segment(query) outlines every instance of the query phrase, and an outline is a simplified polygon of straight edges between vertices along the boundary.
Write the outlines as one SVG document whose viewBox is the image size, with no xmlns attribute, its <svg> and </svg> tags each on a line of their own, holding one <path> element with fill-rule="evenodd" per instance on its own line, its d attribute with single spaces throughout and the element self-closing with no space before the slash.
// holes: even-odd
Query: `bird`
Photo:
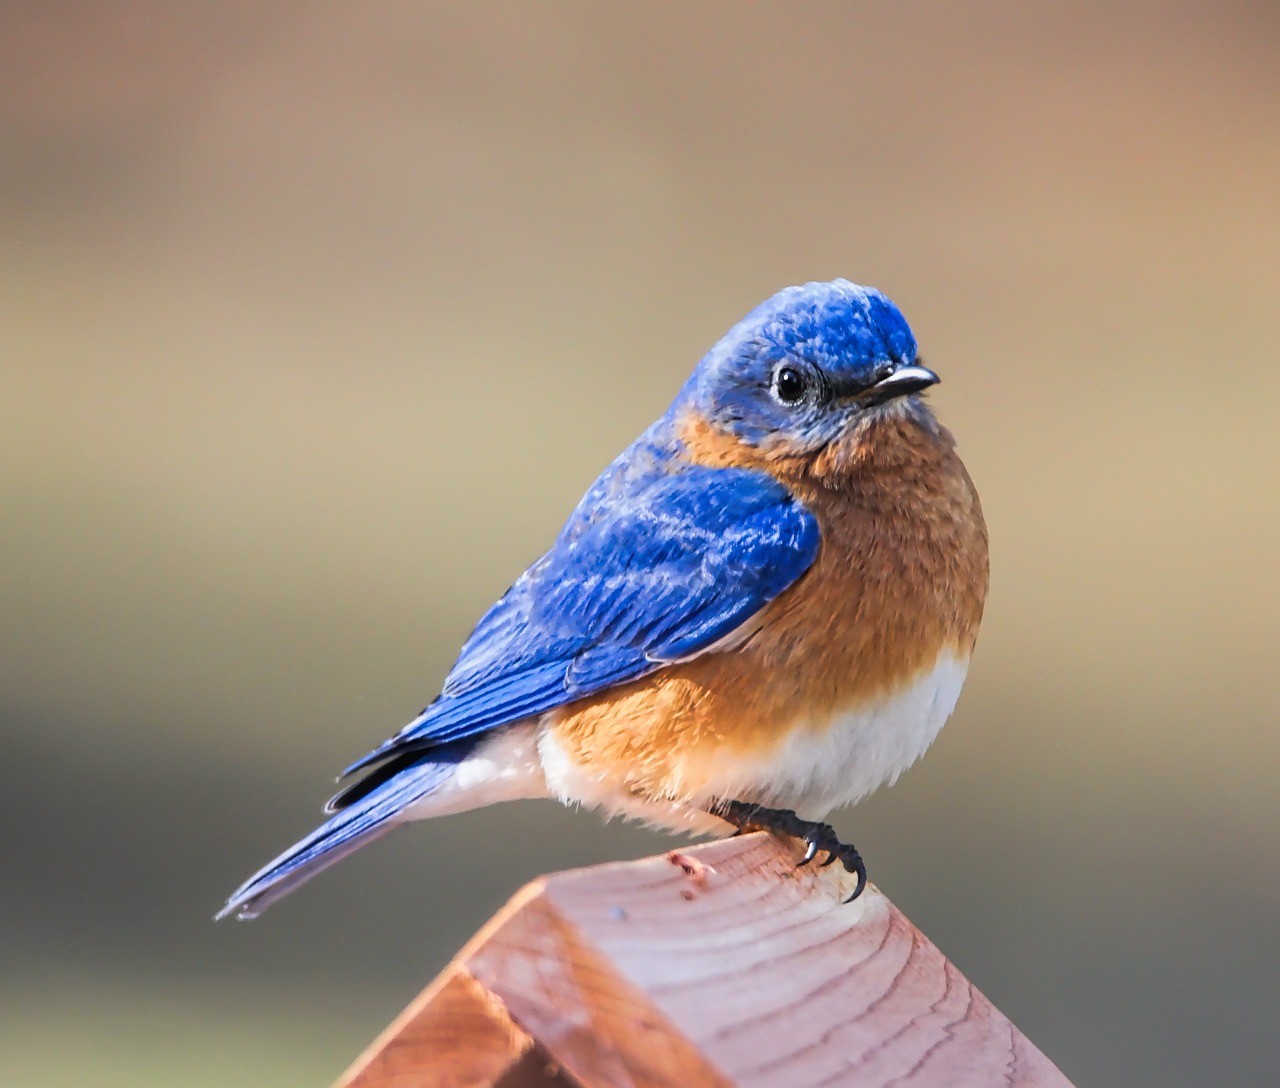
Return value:
<svg viewBox="0 0 1280 1088">
<path fill-rule="evenodd" d="M 921 361 L 914 335 L 899 308 L 878 290 L 838 279 L 786 287 L 749 312 L 702 357 L 666 412 L 617 457 L 590 486 L 552 544 L 479 620 L 434 700 L 409 724 L 342 772 L 347 784 L 326 804 L 327 821 L 255 874 L 231 895 L 217 916 L 252 917 L 334 862 L 406 822 L 518 799 L 549 798 L 679 832 L 718 835 L 761 829 L 804 841 L 802 863 L 843 864 L 862 893 L 868 876 L 862 856 L 823 820 L 895 779 L 929 747 L 957 703 L 977 637 L 988 587 L 988 536 L 978 495 L 955 445 L 922 396 L 941 379 Z"/>
</svg>

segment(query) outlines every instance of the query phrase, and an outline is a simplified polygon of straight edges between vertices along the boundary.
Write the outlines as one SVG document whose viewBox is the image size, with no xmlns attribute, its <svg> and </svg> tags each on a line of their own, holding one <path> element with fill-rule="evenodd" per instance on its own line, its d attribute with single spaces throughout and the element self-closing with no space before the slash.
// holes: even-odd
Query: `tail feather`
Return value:
<svg viewBox="0 0 1280 1088">
<path fill-rule="evenodd" d="M 401 812 L 451 777 L 458 763 L 474 750 L 477 741 L 470 739 L 436 747 L 392 777 L 377 781 L 376 785 L 248 879 L 230 898 L 214 918 L 221 919 L 232 915 L 242 919 L 254 917 L 318 873 L 397 826 Z"/>
</svg>

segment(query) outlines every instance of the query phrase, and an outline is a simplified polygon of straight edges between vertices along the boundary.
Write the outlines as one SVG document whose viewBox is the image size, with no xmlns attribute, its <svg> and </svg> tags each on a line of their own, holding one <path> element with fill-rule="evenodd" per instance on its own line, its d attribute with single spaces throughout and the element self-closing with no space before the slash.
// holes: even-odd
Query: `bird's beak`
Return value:
<svg viewBox="0 0 1280 1088">
<path fill-rule="evenodd" d="M 923 366 L 913 364 L 899 367 L 892 373 L 867 389 L 860 399 L 864 405 L 870 406 L 884 403 L 894 398 L 919 392 L 940 382 L 939 376 L 931 370 Z"/>
</svg>

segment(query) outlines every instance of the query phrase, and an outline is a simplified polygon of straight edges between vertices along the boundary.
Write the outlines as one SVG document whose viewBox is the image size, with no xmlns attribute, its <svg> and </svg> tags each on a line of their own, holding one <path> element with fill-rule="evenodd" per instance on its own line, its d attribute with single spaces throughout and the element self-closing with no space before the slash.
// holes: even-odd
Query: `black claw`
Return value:
<svg viewBox="0 0 1280 1088">
<path fill-rule="evenodd" d="M 865 888 L 867 883 L 867 874 L 865 866 L 860 857 L 856 857 L 853 868 L 848 870 L 856 874 L 857 878 L 855 888 L 848 898 L 844 901 L 846 904 L 856 899 L 861 895 Z"/>
<path fill-rule="evenodd" d="M 856 883 L 853 892 L 844 902 L 850 902 L 861 895 L 867 883 L 866 866 L 854 845 L 842 843 L 830 825 L 800 818 L 791 810 L 770 808 L 734 800 L 717 803 L 710 811 L 715 815 L 735 825 L 740 833 L 749 829 L 769 830 L 804 840 L 805 850 L 796 867 L 809 864 L 820 851 L 827 855 L 819 865 L 824 868 L 839 861 L 847 872 L 856 876 Z"/>
</svg>

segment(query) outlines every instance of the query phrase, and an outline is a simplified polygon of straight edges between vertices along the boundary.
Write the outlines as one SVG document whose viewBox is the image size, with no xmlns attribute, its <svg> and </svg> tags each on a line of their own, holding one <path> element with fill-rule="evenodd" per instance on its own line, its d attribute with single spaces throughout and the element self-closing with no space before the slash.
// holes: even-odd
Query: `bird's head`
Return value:
<svg viewBox="0 0 1280 1088">
<path fill-rule="evenodd" d="M 816 453 L 846 434 L 861 419 L 868 418 L 938 382 L 938 376 L 918 363 L 916 341 L 900 310 L 879 291 L 841 280 L 785 288 L 756 308 L 729 331 L 702 360 L 677 400 L 677 407 L 717 431 L 764 453 L 792 456 Z M 918 401 L 908 402 L 923 414 Z"/>
</svg>

